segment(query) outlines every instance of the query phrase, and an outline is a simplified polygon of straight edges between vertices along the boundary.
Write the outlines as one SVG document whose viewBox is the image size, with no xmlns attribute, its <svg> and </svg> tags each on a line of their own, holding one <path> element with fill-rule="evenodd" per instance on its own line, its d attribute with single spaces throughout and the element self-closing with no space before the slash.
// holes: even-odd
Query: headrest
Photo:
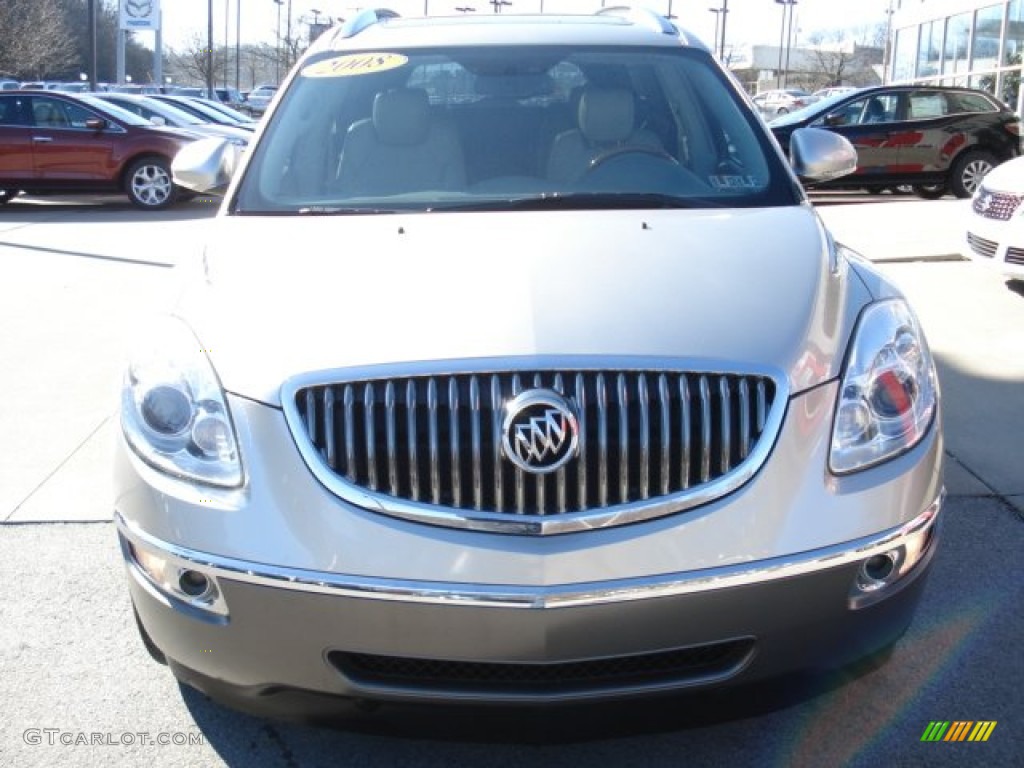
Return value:
<svg viewBox="0 0 1024 768">
<path fill-rule="evenodd" d="M 373 125 L 379 141 L 386 144 L 399 145 L 412 145 L 422 142 L 426 137 L 429 125 L 429 100 L 426 91 L 421 89 L 396 89 L 377 94 L 373 108 Z"/>
<path fill-rule="evenodd" d="M 596 143 L 611 143 L 625 140 L 634 132 L 634 100 L 631 92 L 621 88 L 588 87 L 583 93 L 580 100 L 578 115 L 580 129 L 586 139 Z"/>
</svg>

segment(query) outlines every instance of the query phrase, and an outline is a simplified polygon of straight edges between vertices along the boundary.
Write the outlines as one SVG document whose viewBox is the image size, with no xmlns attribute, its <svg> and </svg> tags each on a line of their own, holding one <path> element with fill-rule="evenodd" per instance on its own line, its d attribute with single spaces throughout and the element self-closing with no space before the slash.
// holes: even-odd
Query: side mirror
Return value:
<svg viewBox="0 0 1024 768">
<path fill-rule="evenodd" d="M 91 118 L 87 118 L 85 122 L 85 128 L 96 131 L 102 131 L 108 126 L 108 122 L 104 119 L 96 117 Z"/>
<path fill-rule="evenodd" d="M 158 126 L 166 126 L 167 122 L 163 116 L 155 115 L 149 118 L 151 124 Z"/>
<path fill-rule="evenodd" d="M 195 192 L 220 194 L 225 191 L 237 167 L 241 154 L 241 148 L 227 139 L 212 137 L 198 140 L 183 147 L 176 155 L 171 165 L 174 183 Z"/>
<path fill-rule="evenodd" d="M 845 137 L 830 131 L 814 128 L 803 128 L 794 131 L 790 138 L 790 162 L 795 173 L 802 182 L 823 182 L 853 173 L 857 167 L 858 157 L 856 149 Z"/>
<path fill-rule="evenodd" d="M 824 125 L 829 126 L 838 126 L 844 124 L 844 117 L 840 114 L 833 113 L 825 116 L 823 121 Z"/>
</svg>

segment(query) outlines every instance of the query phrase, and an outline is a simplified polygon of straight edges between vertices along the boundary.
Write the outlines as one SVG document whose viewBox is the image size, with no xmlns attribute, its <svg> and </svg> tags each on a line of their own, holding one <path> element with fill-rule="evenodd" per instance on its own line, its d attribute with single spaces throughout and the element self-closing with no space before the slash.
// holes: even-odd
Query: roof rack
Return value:
<svg viewBox="0 0 1024 768">
<path fill-rule="evenodd" d="M 628 6 L 616 6 L 599 9 L 595 14 L 621 17 L 660 33 L 679 37 L 679 30 L 669 19 L 648 8 L 643 7 L 635 8 Z"/>
<path fill-rule="evenodd" d="M 375 8 L 361 11 L 344 23 L 338 33 L 338 37 L 343 39 L 353 37 L 371 26 L 385 20 L 400 17 L 398 13 L 389 9 L 383 8 Z"/>
</svg>

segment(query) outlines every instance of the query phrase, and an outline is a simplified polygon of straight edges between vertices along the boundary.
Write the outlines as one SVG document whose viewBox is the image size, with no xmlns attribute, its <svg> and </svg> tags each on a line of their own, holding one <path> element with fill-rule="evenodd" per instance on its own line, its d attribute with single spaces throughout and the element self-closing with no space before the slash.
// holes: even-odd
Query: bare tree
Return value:
<svg viewBox="0 0 1024 768">
<path fill-rule="evenodd" d="M 208 83 L 208 75 L 212 75 L 212 80 L 216 80 L 217 73 L 223 71 L 223 64 L 226 54 L 224 45 L 212 50 L 208 47 L 205 39 L 196 33 L 191 38 L 183 48 L 170 51 L 168 55 L 169 64 L 178 75 L 179 79 L 199 83 Z"/>
<path fill-rule="evenodd" d="M 68 25 L 64 7 L 58 0 L 3 0 L 0 4 L 0 71 L 22 79 L 42 79 L 53 73 L 61 73 L 75 67 L 79 61 L 74 38 Z"/>
<path fill-rule="evenodd" d="M 807 38 L 810 44 L 808 52 L 813 88 L 817 88 L 847 84 L 866 85 L 878 80 L 871 66 L 882 61 L 885 42 L 886 29 L 884 24 L 869 25 L 852 30 L 843 29 L 815 32 Z"/>
</svg>

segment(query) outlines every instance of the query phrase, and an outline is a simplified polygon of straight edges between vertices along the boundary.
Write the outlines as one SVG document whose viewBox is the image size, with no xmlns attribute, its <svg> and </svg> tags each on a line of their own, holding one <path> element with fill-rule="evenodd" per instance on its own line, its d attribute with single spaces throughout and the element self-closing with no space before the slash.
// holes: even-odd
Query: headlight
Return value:
<svg viewBox="0 0 1024 768">
<path fill-rule="evenodd" d="M 831 442 L 830 469 L 837 474 L 853 472 L 874 465 L 903 453 L 918 443 L 926 433 L 933 419 L 937 403 L 937 387 L 933 362 L 917 320 L 903 300 L 887 300 L 869 306 L 859 319 L 843 376 Z"/>
<path fill-rule="evenodd" d="M 122 427 L 128 443 L 143 460 L 169 474 L 222 487 L 236 487 L 242 484 L 242 473 L 235 434 L 222 390 L 206 354 L 191 331 L 180 320 L 169 318 L 145 337 L 145 344 L 131 359 L 124 378 L 121 402 Z"/>
</svg>

